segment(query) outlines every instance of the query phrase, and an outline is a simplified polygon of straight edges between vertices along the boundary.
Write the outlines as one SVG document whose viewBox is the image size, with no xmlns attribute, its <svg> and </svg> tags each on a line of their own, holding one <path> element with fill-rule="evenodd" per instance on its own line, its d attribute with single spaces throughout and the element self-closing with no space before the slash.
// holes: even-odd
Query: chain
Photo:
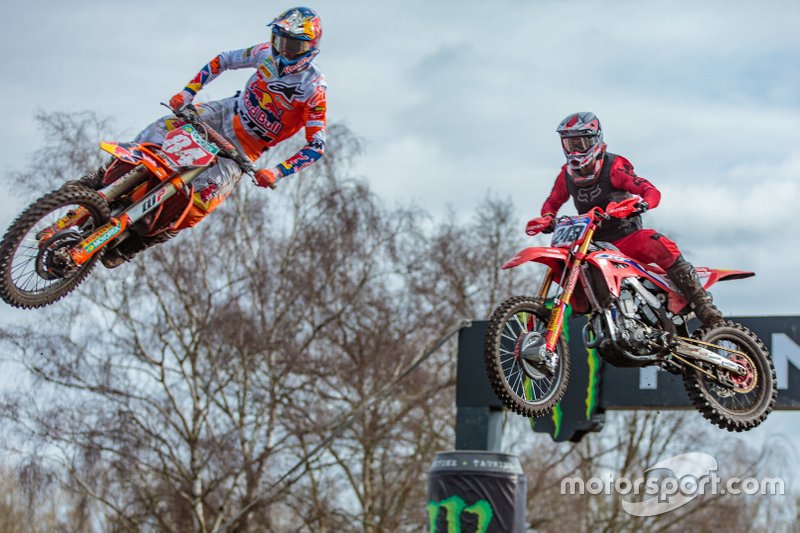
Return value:
<svg viewBox="0 0 800 533">
<path fill-rule="evenodd" d="M 679 360 L 684 364 L 697 370 L 705 374 L 714 380 L 718 379 L 713 374 L 706 370 L 692 363 L 686 359 L 677 354 L 673 352 L 672 355 L 675 358 Z"/>
<path fill-rule="evenodd" d="M 715 349 L 723 350 L 730 353 L 748 357 L 746 353 L 726 348 L 710 343 L 705 342 L 690 338 L 678 336 L 673 337 L 675 338 L 691 344 L 701 345 L 714 348 Z"/>
</svg>

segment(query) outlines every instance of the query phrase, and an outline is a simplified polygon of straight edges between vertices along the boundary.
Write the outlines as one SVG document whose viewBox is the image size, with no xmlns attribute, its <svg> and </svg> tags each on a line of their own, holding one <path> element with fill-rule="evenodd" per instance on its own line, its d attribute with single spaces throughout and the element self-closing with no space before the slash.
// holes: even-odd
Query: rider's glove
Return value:
<svg viewBox="0 0 800 533">
<path fill-rule="evenodd" d="M 528 221 L 526 228 L 526 233 L 531 236 L 533 236 L 541 232 L 544 233 L 551 233 L 555 227 L 555 221 L 552 215 L 548 214 Z"/>
<path fill-rule="evenodd" d="M 179 110 L 188 105 L 192 103 L 194 96 L 192 93 L 185 89 L 184 89 L 170 99 L 169 103 L 170 107 L 174 110 Z"/>
<path fill-rule="evenodd" d="M 261 169 L 254 174 L 254 178 L 258 186 L 266 188 L 270 188 L 274 189 L 277 182 L 282 176 L 278 172 L 268 169 Z"/>
<path fill-rule="evenodd" d="M 636 203 L 634 206 L 637 209 L 637 213 L 640 214 L 645 213 L 648 209 L 649 211 L 649 205 L 647 201 L 642 200 L 642 201 Z"/>
</svg>

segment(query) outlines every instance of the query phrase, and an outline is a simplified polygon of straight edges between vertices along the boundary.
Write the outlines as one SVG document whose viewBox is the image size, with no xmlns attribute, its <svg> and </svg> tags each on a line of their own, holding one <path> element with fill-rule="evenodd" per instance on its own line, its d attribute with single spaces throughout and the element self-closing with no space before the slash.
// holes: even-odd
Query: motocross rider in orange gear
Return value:
<svg viewBox="0 0 800 533">
<path fill-rule="evenodd" d="M 296 7 L 283 12 L 271 22 L 271 40 L 245 49 L 223 52 L 214 58 L 178 93 L 170 99 L 170 106 L 175 110 L 191 104 L 196 94 L 207 84 L 226 70 L 249 68 L 256 69 L 242 91 L 229 98 L 196 105 L 201 119 L 232 142 L 240 152 L 253 161 L 270 148 L 291 137 L 301 129 L 305 129 L 306 145 L 293 156 L 257 176 L 259 187 L 273 187 L 280 180 L 316 162 L 324 155 L 326 124 L 326 79 L 314 61 L 322 34 L 320 18 L 315 11 L 304 7 Z M 190 212 L 179 226 L 154 237 L 127 240 L 103 256 L 103 264 L 110 268 L 118 266 L 143 249 L 168 239 L 182 229 L 194 226 L 229 196 L 243 173 L 233 160 L 220 158 L 217 164 L 204 172 L 194 181 L 195 192 Z M 166 134 L 175 127 L 175 116 L 166 116 L 152 123 L 136 137 L 135 142 L 162 143 Z"/>
</svg>

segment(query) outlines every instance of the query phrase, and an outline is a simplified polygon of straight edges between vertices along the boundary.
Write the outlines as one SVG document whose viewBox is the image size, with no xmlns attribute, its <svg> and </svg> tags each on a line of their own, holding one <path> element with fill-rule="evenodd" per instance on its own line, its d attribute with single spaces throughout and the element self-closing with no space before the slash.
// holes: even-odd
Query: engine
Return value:
<svg viewBox="0 0 800 533">
<path fill-rule="evenodd" d="M 626 349 L 638 355 L 652 353 L 651 342 L 656 341 L 660 332 L 658 328 L 658 318 L 655 313 L 643 300 L 640 296 L 629 289 L 623 289 L 616 303 L 617 313 L 612 306 L 612 317 L 617 328 L 618 342 Z"/>
<path fill-rule="evenodd" d="M 670 323 L 661 300 L 634 277 L 623 281 L 620 296 L 599 312 L 594 313 L 584 332 L 584 341 L 589 348 L 597 348 L 606 359 L 619 366 L 637 366 L 643 364 L 651 364 L 654 356 L 666 350 L 669 345 L 670 334 L 665 329 L 665 325 Z"/>
</svg>

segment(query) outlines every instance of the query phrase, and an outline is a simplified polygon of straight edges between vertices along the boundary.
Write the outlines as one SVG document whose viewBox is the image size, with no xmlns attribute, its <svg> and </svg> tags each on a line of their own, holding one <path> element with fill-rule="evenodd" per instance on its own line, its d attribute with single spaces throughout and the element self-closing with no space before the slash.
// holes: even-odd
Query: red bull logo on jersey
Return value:
<svg viewBox="0 0 800 533">
<path fill-rule="evenodd" d="M 281 118 L 284 112 L 274 102 L 273 97 L 268 88 L 265 80 L 256 80 L 248 86 L 244 99 L 248 118 L 257 127 L 275 136 L 283 129 L 283 124 Z"/>
</svg>

